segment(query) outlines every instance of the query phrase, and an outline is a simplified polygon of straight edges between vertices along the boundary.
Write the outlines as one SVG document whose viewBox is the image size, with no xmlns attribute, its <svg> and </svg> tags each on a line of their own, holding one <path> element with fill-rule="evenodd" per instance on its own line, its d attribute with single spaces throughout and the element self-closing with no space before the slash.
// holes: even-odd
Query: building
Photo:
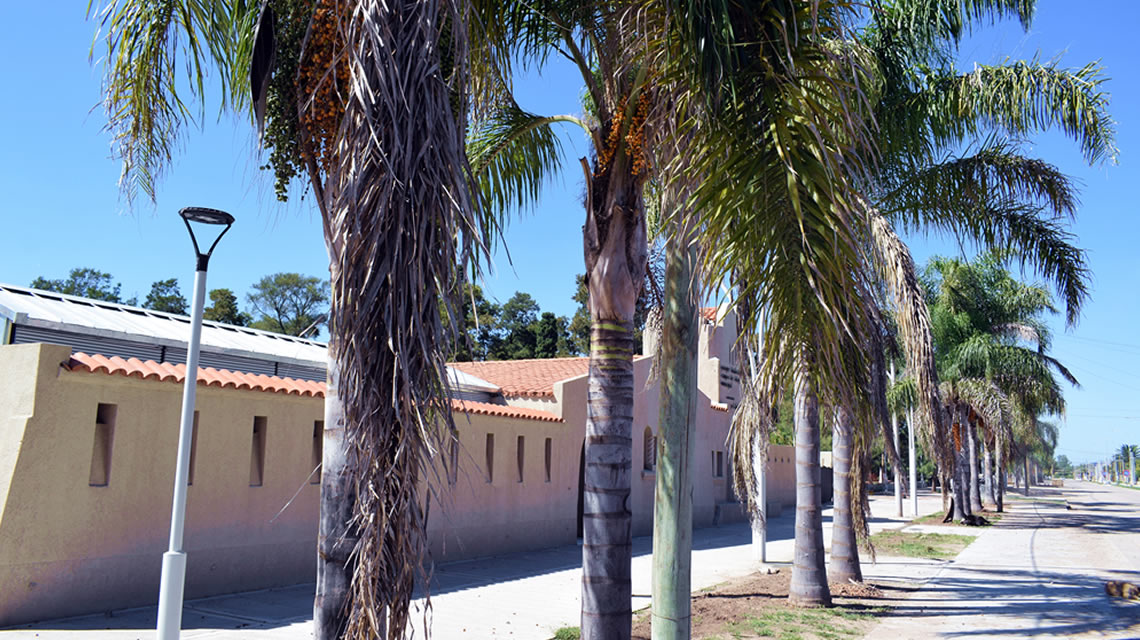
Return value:
<svg viewBox="0 0 1140 640">
<path fill-rule="evenodd" d="M 188 318 L 0 284 L 0 625 L 149 604 L 157 600 L 162 553 L 166 550 L 188 326 Z M 207 322 L 203 330 L 184 545 L 188 556 L 187 598 L 313 581 L 323 417 L 325 346 L 317 342 Z M 457 463 L 450 474 L 439 463 L 429 475 L 429 540 L 434 562 L 574 543 L 579 533 L 587 358 L 452 364 L 458 442 L 437 453 Z M 704 527 L 745 517 L 732 493 L 726 437 L 740 387 L 730 356 L 735 330 L 733 315 L 704 311 L 699 355 L 697 432 L 694 462 L 694 525 Z M 652 524 L 658 386 L 649 380 L 651 357 L 635 360 L 633 513 L 635 535 L 649 534 Z M 791 448 L 772 448 L 769 497 L 774 506 L 793 502 Z"/>
</svg>

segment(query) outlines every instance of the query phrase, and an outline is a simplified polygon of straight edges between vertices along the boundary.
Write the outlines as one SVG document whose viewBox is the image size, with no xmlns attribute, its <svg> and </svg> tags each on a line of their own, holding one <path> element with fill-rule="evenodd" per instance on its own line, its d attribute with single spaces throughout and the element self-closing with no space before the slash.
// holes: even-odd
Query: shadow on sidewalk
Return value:
<svg viewBox="0 0 1140 640">
<path fill-rule="evenodd" d="M 1036 620 L 1038 625 L 1032 631 L 1032 635 L 1068 636 L 1091 632 L 1111 633 L 1131 629 L 1140 624 L 1140 604 L 1109 597 L 1104 593 L 1104 580 L 1096 576 L 1076 575 L 1060 572 L 1017 570 L 1000 567 L 990 569 L 958 566 L 955 571 L 967 575 L 939 578 L 935 589 L 915 593 L 901 590 L 897 600 L 883 602 L 890 609 L 881 616 L 885 619 L 900 617 L 916 619 L 966 616 L 994 622 L 969 631 L 955 630 L 955 637 L 1008 635 L 1025 636 L 1029 630 L 1022 628 L 1003 628 L 1002 619 Z M 1140 580 L 1140 571 L 1116 572 L 1133 581 Z M 993 603 L 990 607 L 965 606 L 979 601 Z M 947 602 L 962 601 L 964 606 L 945 606 Z"/>
</svg>

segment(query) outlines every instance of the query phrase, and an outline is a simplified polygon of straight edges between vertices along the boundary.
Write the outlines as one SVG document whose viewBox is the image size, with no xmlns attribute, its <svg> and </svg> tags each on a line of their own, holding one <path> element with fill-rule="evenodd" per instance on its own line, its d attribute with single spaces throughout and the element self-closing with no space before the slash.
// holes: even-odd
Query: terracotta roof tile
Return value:
<svg viewBox="0 0 1140 640">
<path fill-rule="evenodd" d="M 552 413 L 536 409 L 461 400 L 452 400 L 452 406 L 455 411 L 466 413 L 493 416 L 499 416 L 553 422 L 562 422 L 561 418 Z"/>
<path fill-rule="evenodd" d="M 707 321 L 711 322 L 715 322 L 718 310 L 718 307 L 704 307 L 700 309 L 700 314 L 701 318 Z"/>
<path fill-rule="evenodd" d="M 498 361 L 449 363 L 449 366 L 492 383 L 500 387 L 504 396 L 511 397 L 554 397 L 554 383 L 588 374 L 589 359 L 585 356 L 574 358 L 562 358 Z"/>
<path fill-rule="evenodd" d="M 162 363 L 134 358 L 124 359 L 118 356 L 110 357 L 98 354 L 74 353 L 66 366 L 73 371 L 99 372 L 136 378 L 180 383 L 184 381 L 186 368 L 184 364 Z M 238 372 L 201 366 L 198 371 L 198 384 L 224 388 L 247 389 L 316 397 L 324 397 L 325 385 L 320 382 Z"/>
<path fill-rule="evenodd" d="M 199 367 L 197 384 L 205 386 L 280 393 L 323 398 L 326 390 L 325 383 L 321 382 L 232 371 L 207 367 Z M 67 364 L 69 371 L 101 373 L 151 380 L 179 383 L 184 382 L 186 366 L 182 364 L 163 363 L 133 358 L 110 357 L 98 354 L 74 353 Z M 553 422 L 562 422 L 558 415 L 541 410 L 470 401 L 452 400 L 452 406 L 455 411 L 483 415 Z"/>
</svg>

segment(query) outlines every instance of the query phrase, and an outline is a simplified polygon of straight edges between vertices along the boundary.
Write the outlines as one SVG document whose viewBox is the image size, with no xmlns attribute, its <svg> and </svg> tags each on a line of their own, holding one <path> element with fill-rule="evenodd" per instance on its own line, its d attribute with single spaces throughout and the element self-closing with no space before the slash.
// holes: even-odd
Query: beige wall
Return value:
<svg viewBox="0 0 1140 640">
<path fill-rule="evenodd" d="M 3 413 L 0 423 L 0 477 L 8 477 L 0 523 L 0 625 L 156 602 L 162 554 L 167 547 L 182 385 L 113 375 L 70 372 L 59 366 L 68 359 L 70 348 L 51 345 L 0 346 L 0 384 Z M 188 492 L 184 547 L 188 553 L 187 597 L 302 582 L 315 576 L 314 546 L 320 485 L 309 484 L 314 422 L 322 418 L 322 399 L 198 386 L 199 421 L 194 481 Z M 97 407 L 101 403 L 116 405 L 108 485 L 89 486 Z M 265 467 L 262 487 L 250 487 L 252 427 L 255 414 L 267 417 Z"/>
<path fill-rule="evenodd" d="M 455 421 L 459 436 L 458 469 L 450 479 L 438 463 L 430 480 L 433 496 L 429 522 L 429 537 L 433 560 L 439 561 L 572 544 L 576 537 L 577 491 L 580 435 L 563 422 L 550 422 L 475 415 L 456 414 Z M 486 461 L 487 434 L 493 434 L 493 458 L 489 482 Z M 550 481 L 546 480 L 545 440 L 551 439 Z M 523 439 L 523 474 L 520 483 L 517 450 L 520 435 Z"/>
<path fill-rule="evenodd" d="M 156 602 L 162 553 L 166 550 L 182 385 L 175 383 L 63 370 L 70 349 L 52 345 L 0 346 L 0 592 L 0 625 Z M 199 421 L 193 486 L 189 487 L 185 541 L 188 557 L 187 598 L 313 580 L 319 485 L 311 482 L 314 423 L 323 419 L 323 399 L 277 393 L 198 386 Z M 573 543 L 576 536 L 579 465 L 585 431 L 587 379 L 582 377 L 556 383 L 553 398 L 518 403 L 553 412 L 562 422 L 457 414 L 459 470 L 452 483 L 441 464 L 450 451 L 440 451 L 427 481 L 432 488 L 428 542 L 436 562 Z M 735 388 L 721 384 L 717 354 L 725 349 L 723 329 L 702 334 L 702 366 L 715 362 L 718 381 L 699 390 L 693 464 L 695 527 L 744 518 L 731 492 L 731 465 L 725 443 L 732 414 L 710 407 Z M 651 534 L 656 475 L 644 470 L 644 431 L 658 432 L 659 386 L 647 384 L 651 360 L 636 360 L 631 508 L 634 535 Z M 89 486 L 98 404 L 116 405 L 108 486 Z M 791 447 L 772 447 L 769 471 L 769 502 L 793 503 Z M 254 416 L 267 418 L 263 486 L 249 486 Z M 494 468 L 491 483 L 486 476 L 486 434 L 494 433 Z M 517 437 L 524 436 L 523 482 L 518 479 Z M 551 481 L 545 480 L 545 439 L 551 438 Z M 714 451 L 723 451 L 723 477 L 713 477 Z"/>
</svg>

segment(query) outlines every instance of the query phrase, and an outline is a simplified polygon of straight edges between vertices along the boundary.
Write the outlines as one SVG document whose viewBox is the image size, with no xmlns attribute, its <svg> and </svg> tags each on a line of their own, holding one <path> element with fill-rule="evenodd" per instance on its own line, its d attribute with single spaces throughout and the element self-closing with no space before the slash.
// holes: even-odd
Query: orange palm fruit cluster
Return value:
<svg viewBox="0 0 1140 640">
<path fill-rule="evenodd" d="M 327 173 L 332 163 L 336 137 L 344 113 L 349 91 L 350 68 L 339 16 L 348 14 L 343 0 L 318 0 L 311 18 L 307 42 L 304 47 L 298 73 L 298 89 L 303 107 L 299 114 L 304 142 L 302 156 L 308 161 L 307 152 L 315 153 L 318 167 Z"/>
</svg>

